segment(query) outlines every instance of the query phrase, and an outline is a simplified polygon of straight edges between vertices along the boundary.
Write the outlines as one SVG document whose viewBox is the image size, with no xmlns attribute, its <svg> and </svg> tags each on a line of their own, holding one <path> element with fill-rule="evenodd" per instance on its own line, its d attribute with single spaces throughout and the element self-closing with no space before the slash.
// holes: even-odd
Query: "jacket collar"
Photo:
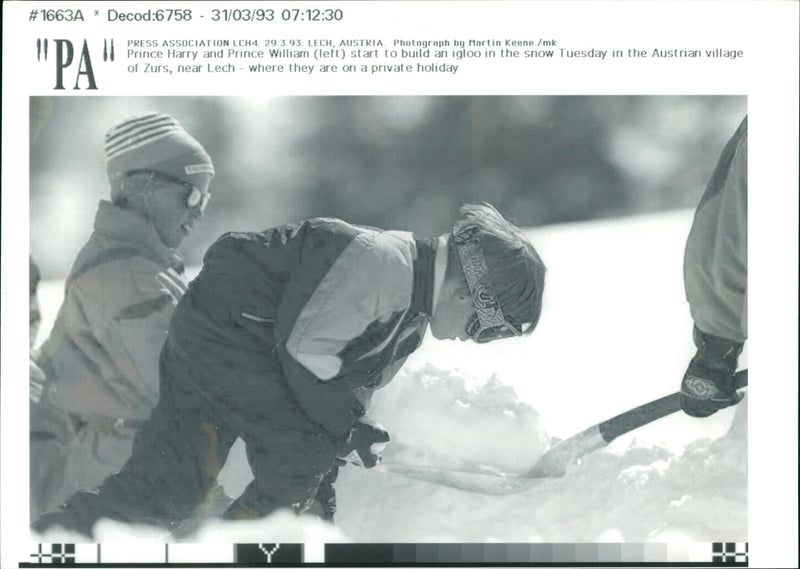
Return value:
<svg viewBox="0 0 800 569">
<path fill-rule="evenodd" d="M 122 208 L 106 200 L 100 200 L 94 223 L 95 232 L 117 240 L 136 245 L 156 256 L 160 260 L 182 274 L 184 267 L 181 258 L 174 250 L 169 248 L 163 243 L 151 222 L 134 211 Z"/>
<path fill-rule="evenodd" d="M 435 263 L 438 240 L 434 239 L 415 239 L 417 256 L 414 262 L 414 286 L 410 309 L 411 313 L 422 313 L 430 317 L 433 309 L 433 303 Z"/>
</svg>

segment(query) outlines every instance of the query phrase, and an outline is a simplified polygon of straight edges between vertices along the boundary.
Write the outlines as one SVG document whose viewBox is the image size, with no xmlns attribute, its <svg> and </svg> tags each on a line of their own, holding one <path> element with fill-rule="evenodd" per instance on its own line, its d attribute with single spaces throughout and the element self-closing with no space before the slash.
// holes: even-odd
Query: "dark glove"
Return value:
<svg viewBox="0 0 800 569">
<path fill-rule="evenodd" d="M 388 442 L 390 438 L 388 433 L 384 430 L 378 427 L 369 425 L 362 422 L 357 422 L 350 430 L 345 438 L 341 441 L 337 450 L 337 456 L 341 457 L 345 457 L 355 451 L 364 467 L 371 468 L 375 466 L 379 460 L 379 456 L 372 451 L 372 445 L 378 443 L 383 443 Z"/>
<path fill-rule="evenodd" d="M 734 376 L 743 344 L 702 332 L 695 326 L 693 336 L 698 350 L 688 367 L 681 384 L 680 404 L 684 412 L 693 417 L 707 417 L 719 410 L 736 404 L 743 398 L 743 394 L 737 392 L 734 386 Z"/>
</svg>

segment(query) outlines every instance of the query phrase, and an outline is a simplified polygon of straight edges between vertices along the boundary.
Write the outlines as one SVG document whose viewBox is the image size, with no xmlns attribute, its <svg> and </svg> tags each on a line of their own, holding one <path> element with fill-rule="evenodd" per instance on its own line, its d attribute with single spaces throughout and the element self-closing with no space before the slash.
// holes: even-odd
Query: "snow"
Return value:
<svg viewBox="0 0 800 569">
<path fill-rule="evenodd" d="M 602 450 L 586 456 L 562 478 L 541 480 L 525 492 L 505 496 L 473 494 L 407 479 L 391 473 L 374 474 L 366 470 L 349 466 L 342 470 L 336 487 L 340 507 L 336 523 L 346 534 L 362 541 L 460 542 L 464 541 L 559 542 L 657 542 L 677 536 L 692 543 L 717 540 L 746 541 L 747 517 L 747 405 L 742 402 L 727 433 L 718 439 L 702 438 L 691 443 L 679 454 L 662 445 L 633 440 L 619 453 Z M 396 400 L 411 406 L 419 405 L 423 412 L 401 409 L 387 414 L 396 425 L 397 439 L 425 456 L 412 462 L 451 465 L 457 457 L 515 472 L 525 471 L 546 448 L 546 435 L 532 406 L 511 397 L 511 388 L 492 379 L 474 394 L 503 394 L 499 397 L 473 398 L 469 419 L 441 417 L 463 397 L 452 386 L 459 383 L 452 373 L 429 367 L 396 379 L 400 387 L 389 386 L 380 407 Z M 516 408 L 517 416 L 509 421 L 504 409 Z M 390 441 L 386 459 L 402 459 L 404 453 L 389 455 Z"/>
<path fill-rule="evenodd" d="M 692 351 L 690 319 L 682 288 L 682 253 L 693 213 L 685 210 L 654 215 L 532 229 L 528 232 L 548 267 L 544 312 L 538 328 L 531 336 L 478 346 L 468 342 L 426 340 L 391 384 L 375 394 L 369 416 L 388 430 L 392 438 L 385 450 L 386 461 L 455 468 L 478 465 L 516 474 L 528 470 L 550 445 L 631 408 L 676 391 Z M 188 541 L 247 541 L 246 535 L 258 536 L 257 540 L 319 542 L 676 542 L 747 541 L 747 397 L 741 404 L 707 419 L 693 419 L 680 412 L 622 437 L 571 466 L 562 478 L 541 479 L 525 491 L 507 495 L 488 495 L 466 492 L 410 478 L 383 468 L 371 470 L 349 465 L 342 469 L 336 484 L 338 507 L 335 526 L 283 511 L 258 522 L 210 522 Z M 236 497 L 251 477 L 238 442 L 219 478 L 229 495 Z M 103 521 L 97 528 L 101 540 L 137 536 L 164 541 L 168 535 Z M 60 302 L 61 283 L 47 282 L 40 290 L 45 329 L 51 325 Z M 746 368 L 746 353 L 739 363 Z"/>
<path fill-rule="evenodd" d="M 602 450 L 586 457 L 562 478 L 544 479 L 525 492 L 503 496 L 478 495 L 408 480 L 398 475 L 384 474 L 376 476 L 365 470 L 346 467 L 337 483 L 337 495 L 341 505 L 336 524 L 347 534 L 363 541 L 506 542 L 660 542 L 679 536 L 688 543 L 720 540 L 746 541 L 747 518 L 746 510 L 746 405 L 742 403 L 731 431 L 717 440 L 703 440 L 692 443 L 680 457 L 661 446 L 631 446 L 621 455 Z"/>
<path fill-rule="evenodd" d="M 370 415 L 391 433 L 392 440 L 386 453 L 401 445 L 402 450 L 390 453 L 395 460 L 435 466 L 456 467 L 466 462 L 492 466 L 504 471 L 522 472 L 531 468 L 547 447 L 549 441 L 536 410 L 529 404 L 519 400 L 516 390 L 493 376 L 484 384 L 476 387 L 469 387 L 464 377 L 451 371 L 441 370 L 430 364 L 420 369 L 401 373 L 384 390 L 371 408 Z"/>
</svg>

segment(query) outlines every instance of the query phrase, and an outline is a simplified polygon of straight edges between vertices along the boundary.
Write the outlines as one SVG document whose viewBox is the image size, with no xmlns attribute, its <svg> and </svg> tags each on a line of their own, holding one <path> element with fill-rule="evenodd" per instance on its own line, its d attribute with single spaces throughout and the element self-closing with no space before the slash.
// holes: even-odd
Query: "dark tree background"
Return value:
<svg viewBox="0 0 800 569">
<path fill-rule="evenodd" d="M 489 201 L 524 227 L 639 214 L 695 206 L 722 147 L 747 111 L 745 97 L 711 96 L 438 96 L 434 97 L 283 97 L 279 98 L 185 97 L 64 97 L 31 100 L 32 135 L 30 201 L 31 251 L 48 279 L 63 276 L 90 232 L 97 201 L 108 197 L 102 139 L 107 128 L 128 115 L 145 109 L 173 113 L 207 149 L 217 169 L 206 217 L 181 249 L 189 265 L 199 263 L 207 246 L 225 230 L 256 230 L 317 215 L 341 217 L 352 222 L 434 235 L 447 231 L 460 203 Z"/>
</svg>

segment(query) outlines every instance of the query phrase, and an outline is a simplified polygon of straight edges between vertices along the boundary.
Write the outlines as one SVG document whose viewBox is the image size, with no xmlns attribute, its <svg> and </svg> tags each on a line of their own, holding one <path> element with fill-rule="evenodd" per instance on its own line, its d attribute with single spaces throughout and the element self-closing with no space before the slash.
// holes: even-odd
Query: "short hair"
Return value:
<svg viewBox="0 0 800 569">
<path fill-rule="evenodd" d="M 530 324 L 522 333 L 531 333 L 536 326 L 541 314 L 546 267 L 532 244 L 520 229 L 502 215 L 489 203 L 481 204 L 464 204 L 459 211 L 459 217 L 453 228 L 454 234 L 467 227 L 477 227 L 476 234 L 488 268 L 488 283 L 494 293 L 507 320 L 519 328 L 523 329 L 523 324 Z M 452 267 L 461 267 L 460 261 L 454 262 L 458 257 L 452 237 L 448 242 L 448 276 Z"/>
<path fill-rule="evenodd" d="M 128 172 L 121 176 L 117 181 L 120 191 L 112 193 L 111 202 L 121 207 L 129 207 L 134 198 L 138 198 L 148 186 L 151 180 L 152 172 L 147 170 L 137 170 Z"/>
</svg>

